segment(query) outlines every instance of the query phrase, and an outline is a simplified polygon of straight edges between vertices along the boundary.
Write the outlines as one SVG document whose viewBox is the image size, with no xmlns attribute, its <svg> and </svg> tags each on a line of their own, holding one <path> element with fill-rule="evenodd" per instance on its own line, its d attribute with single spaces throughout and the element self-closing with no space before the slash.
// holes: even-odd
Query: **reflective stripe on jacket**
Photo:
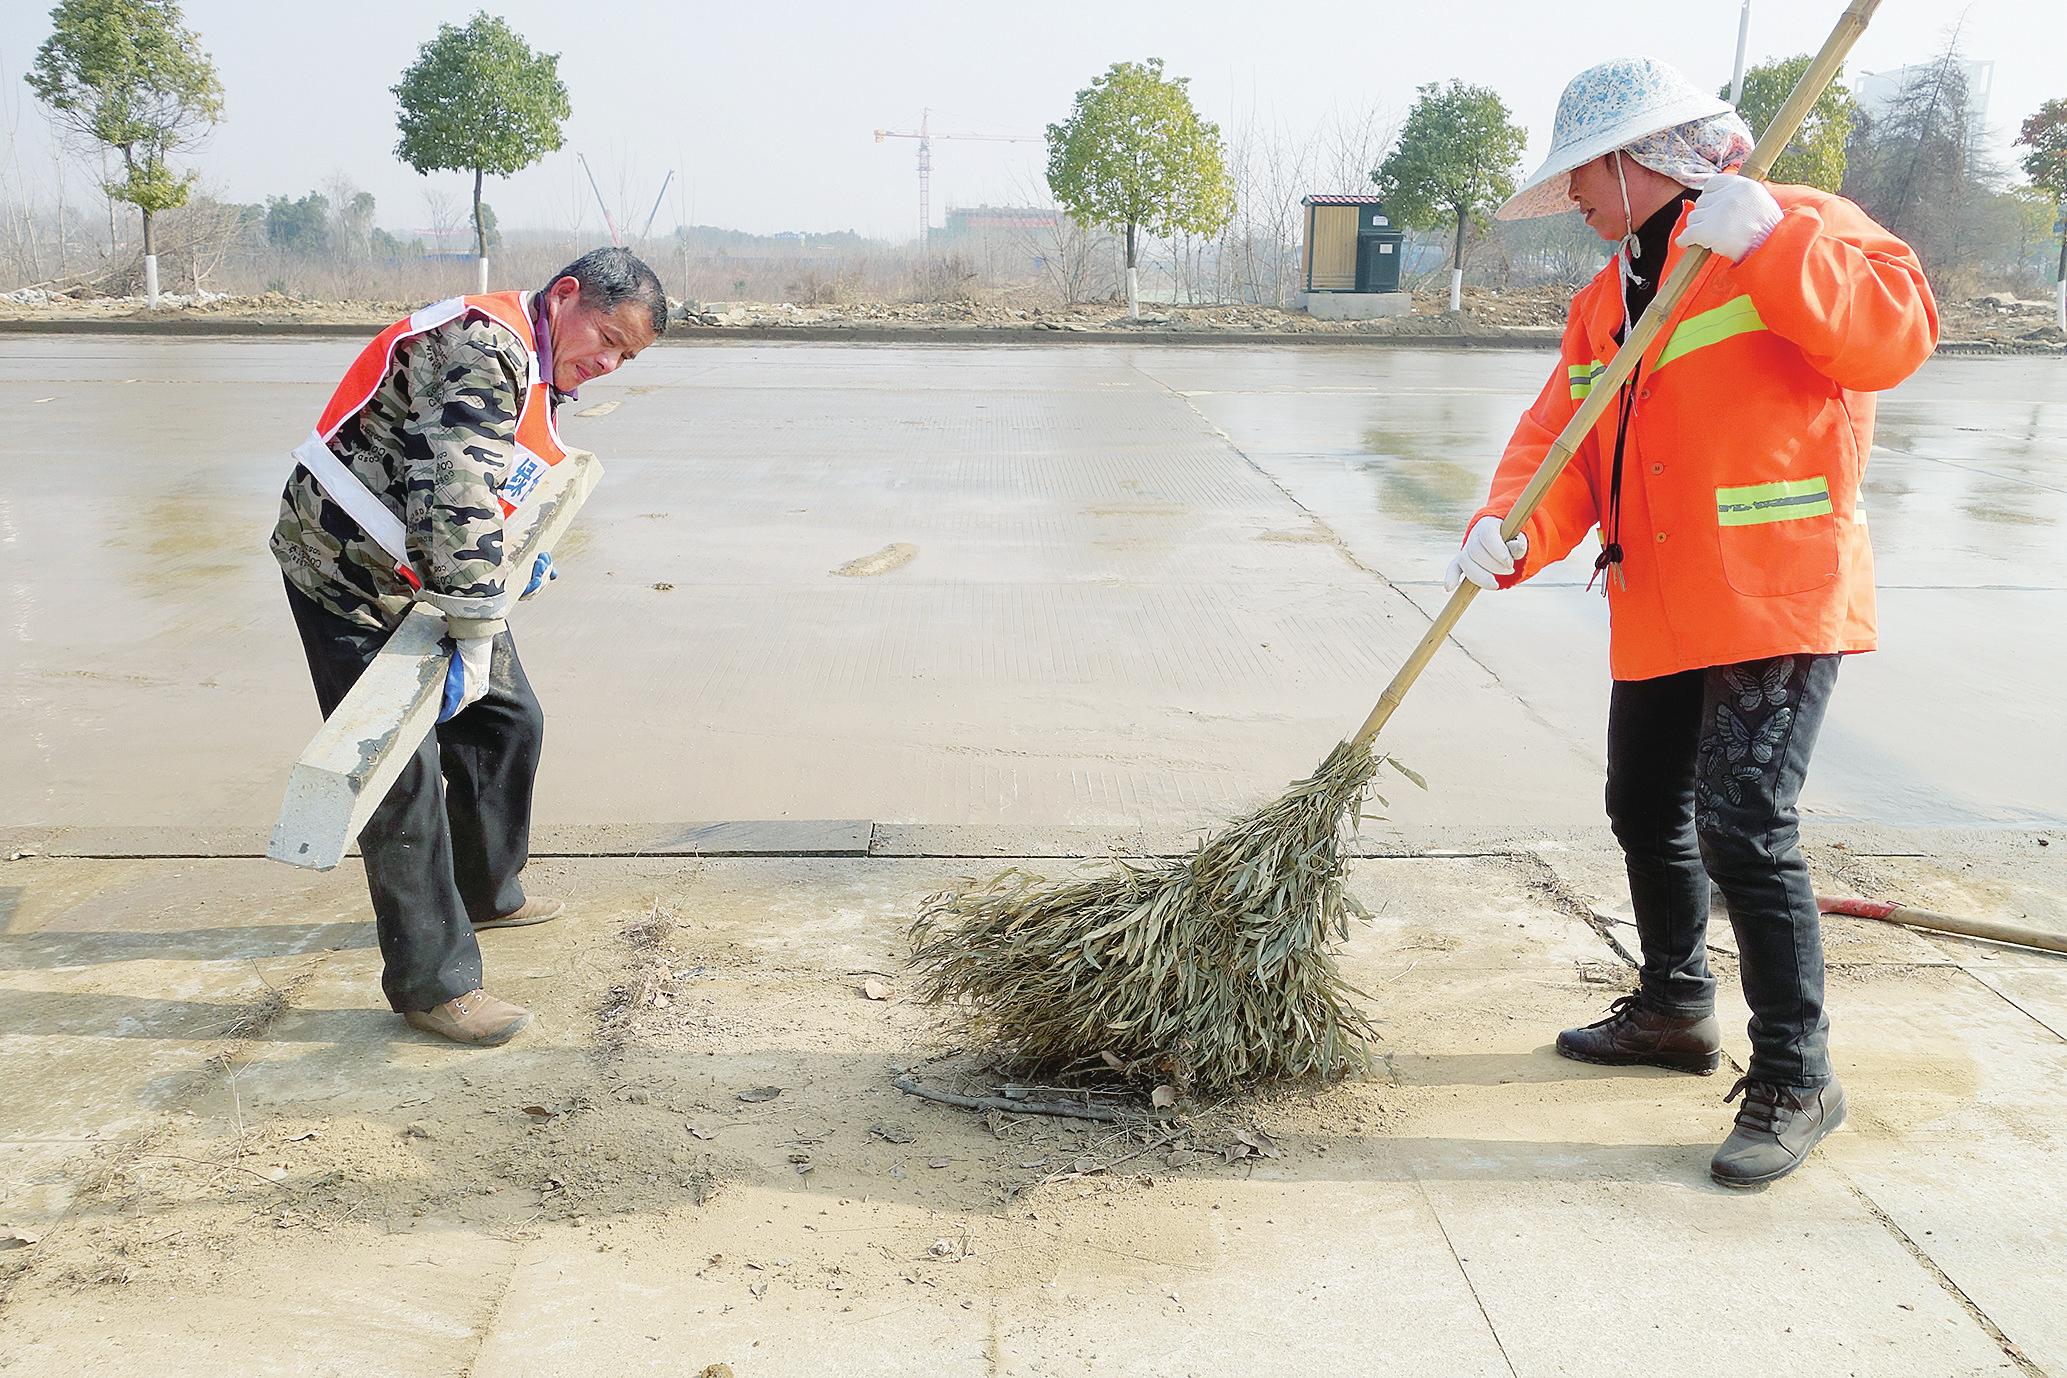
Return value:
<svg viewBox="0 0 2067 1378">
<path fill-rule="evenodd" d="M 1849 201 L 1811 188 L 1772 185 L 1785 215 L 1767 240 L 1739 265 L 1713 256 L 1642 364 L 1624 454 L 1620 523 L 1621 577 L 1609 576 L 1612 675 L 1627 681 L 1784 654 L 1864 651 L 1876 645 L 1872 556 L 1858 494 L 1872 439 L 1875 392 L 1894 387 L 1921 365 L 1937 345 L 1935 300 L 1914 252 Z M 1618 267 L 1613 260 L 1574 297 L 1558 365 L 1510 439 L 1479 515 L 1505 516 L 1616 348 L 1622 313 Z M 1617 408 L 1611 404 L 1524 528 L 1530 547 L 1515 576 L 1522 579 L 1566 556 L 1600 522 L 1608 504 Z M 1686 252 L 1674 242 L 1662 271 L 1668 274 Z"/>
</svg>

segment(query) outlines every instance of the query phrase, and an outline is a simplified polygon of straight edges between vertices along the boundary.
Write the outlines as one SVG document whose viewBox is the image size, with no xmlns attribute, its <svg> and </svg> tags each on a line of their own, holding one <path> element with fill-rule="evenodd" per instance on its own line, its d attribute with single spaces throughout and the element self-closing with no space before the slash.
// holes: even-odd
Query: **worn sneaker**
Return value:
<svg viewBox="0 0 2067 1378">
<path fill-rule="evenodd" d="M 1845 1093 L 1836 1081 L 1814 1088 L 1788 1087 L 1744 1077 L 1735 1084 L 1724 1103 L 1743 1097 L 1734 1128 L 1712 1159 L 1710 1176 L 1720 1185 L 1742 1188 L 1771 1182 L 1792 1172 L 1821 1140 L 1843 1123 L 1846 1111 Z"/>
<path fill-rule="evenodd" d="M 507 1042 L 528 1026 L 532 1018 L 529 1011 L 476 989 L 425 1011 L 406 1011 L 403 1018 L 413 1027 L 466 1045 L 493 1046 Z"/>
<path fill-rule="evenodd" d="M 477 931 L 521 927 L 547 922 L 557 918 L 566 910 L 562 900 L 540 897 L 529 897 L 517 910 L 499 917 L 474 923 L 473 928 Z"/>
<path fill-rule="evenodd" d="M 1659 1013 L 1644 1006 L 1637 992 L 1615 999 L 1606 1018 L 1584 1027 L 1561 1031 L 1556 1042 L 1557 1053 L 1574 1060 L 1607 1065 L 1651 1065 L 1703 1075 L 1712 1074 L 1721 1063 L 1720 1026 L 1713 1015 L 1687 1016 Z"/>
</svg>

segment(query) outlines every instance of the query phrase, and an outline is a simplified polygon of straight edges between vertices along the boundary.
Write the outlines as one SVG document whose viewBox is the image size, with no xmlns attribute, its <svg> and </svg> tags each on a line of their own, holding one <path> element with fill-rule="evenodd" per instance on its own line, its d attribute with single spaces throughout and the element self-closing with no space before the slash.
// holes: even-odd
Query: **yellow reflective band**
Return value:
<svg viewBox="0 0 2067 1378">
<path fill-rule="evenodd" d="M 1720 526 L 1742 526 L 1801 519 L 1831 514 L 1833 510 L 1826 477 L 1813 478 L 1716 489 L 1718 520 Z"/>
<path fill-rule="evenodd" d="M 1668 344 L 1659 357 L 1656 368 L 1662 368 L 1688 353 L 1738 335 L 1767 329 L 1749 295 L 1741 295 L 1718 307 L 1688 318 L 1675 329 Z"/>
<path fill-rule="evenodd" d="M 1572 400 L 1582 400 L 1589 394 L 1594 380 L 1604 371 L 1606 366 L 1603 362 L 1597 360 L 1590 363 L 1576 364 L 1568 366 Z"/>
</svg>

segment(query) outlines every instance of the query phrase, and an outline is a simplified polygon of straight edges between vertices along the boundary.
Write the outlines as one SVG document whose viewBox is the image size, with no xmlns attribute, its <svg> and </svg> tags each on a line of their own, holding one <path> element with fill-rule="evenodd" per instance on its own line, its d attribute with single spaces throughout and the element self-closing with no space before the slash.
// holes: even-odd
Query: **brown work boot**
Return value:
<svg viewBox="0 0 2067 1378">
<path fill-rule="evenodd" d="M 565 910 L 564 901 L 542 897 L 529 897 L 518 909 L 500 917 L 478 922 L 473 925 L 474 931 L 521 927 L 547 922 L 559 917 Z"/>
<path fill-rule="evenodd" d="M 404 1012 L 404 1018 L 412 1027 L 464 1044 L 480 1046 L 496 1046 L 507 1042 L 528 1026 L 532 1017 L 527 1010 L 476 989 L 428 1010 Z"/>
<path fill-rule="evenodd" d="M 1820 1141 L 1843 1123 L 1846 1111 L 1845 1093 L 1836 1081 L 1814 1088 L 1790 1087 L 1741 1077 L 1726 1098 L 1726 1104 L 1743 1094 L 1733 1131 L 1719 1148 L 1711 1163 L 1711 1176 L 1718 1184 L 1742 1189 L 1770 1182 L 1791 1173 Z"/>
<path fill-rule="evenodd" d="M 1651 1065 L 1703 1075 L 1713 1074 L 1721 1062 L 1720 1027 L 1713 1015 L 1689 1016 L 1659 1013 L 1642 1005 L 1640 994 L 1634 993 L 1615 999 L 1606 1018 L 1584 1027 L 1561 1031 L 1555 1044 L 1558 1054 L 1576 1060 L 1605 1065 Z"/>
</svg>

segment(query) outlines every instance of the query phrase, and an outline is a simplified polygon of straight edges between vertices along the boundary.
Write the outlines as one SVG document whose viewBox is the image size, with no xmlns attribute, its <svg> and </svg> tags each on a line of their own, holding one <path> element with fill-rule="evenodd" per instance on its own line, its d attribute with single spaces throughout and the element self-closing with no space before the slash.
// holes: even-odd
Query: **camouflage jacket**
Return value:
<svg viewBox="0 0 2067 1378">
<path fill-rule="evenodd" d="M 403 521 L 413 565 L 430 592 L 492 598 L 504 589 L 503 517 L 496 496 L 513 456 L 513 442 L 526 391 L 528 364 L 524 345 L 506 329 L 480 316 L 464 316 L 398 345 L 387 377 L 360 411 L 329 442 L 332 453 Z M 375 629 L 393 629 L 407 615 L 413 594 L 385 551 L 327 496 L 307 469 L 297 464 L 287 483 L 270 545 L 290 584 L 322 607 L 349 622 Z"/>
</svg>

